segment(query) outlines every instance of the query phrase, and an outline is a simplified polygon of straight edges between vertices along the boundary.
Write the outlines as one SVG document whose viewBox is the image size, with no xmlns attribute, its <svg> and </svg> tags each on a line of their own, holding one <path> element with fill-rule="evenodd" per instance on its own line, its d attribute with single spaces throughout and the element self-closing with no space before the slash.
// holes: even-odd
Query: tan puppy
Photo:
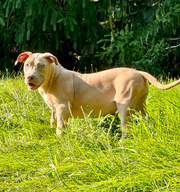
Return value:
<svg viewBox="0 0 180 192">
<path fill-rule="evenodd" d="M 37 53 L 33 54 L 30 52 L 24 52 L 18 56 L 17 62 L 24 62 L 24 67 L 25 81 L 31 91 L 38 89 L 47 104 L 52 111 L 51 124 L 57 123 L 57 129 L 56 131 L 57 135 L 63 134 L 65 126 L 64 122 L 71 118 L 71 112 L 74 117 L 84 118 L 83 112 L 88 112 L 92 111 L 93 116 L 95 116 L 111 114 L 118 110 L 121 118 L 122 132 L 122 139 L 127 137 L 129 117 L 131 113 L 135 110 L 139 111 L 145 114 L 145 101 L 148 94 L 148 86 L 145 80 L 147 80 L 160 89 L 168 89 L 173 87 L 180 83 L 180 80 L 179 80 L 167 85 L 163 85 L 157 82 L 155 78 L 148 73 L 128 68 L 116 68 L 95 73 L 89 74 L 83 74 L 68 70 L 62 67 L 55 56 L 49 53 L 43 53 L 45 54 Z"/>
</svg>

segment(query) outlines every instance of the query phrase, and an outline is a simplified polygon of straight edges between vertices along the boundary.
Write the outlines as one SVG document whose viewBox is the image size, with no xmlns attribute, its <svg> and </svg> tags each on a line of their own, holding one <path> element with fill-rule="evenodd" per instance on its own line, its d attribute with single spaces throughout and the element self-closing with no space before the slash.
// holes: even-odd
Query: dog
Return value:
<svg viewBox="0 0 180 192">
<path fill-rule="evenodd" d="M 47 104 L 52 111 L 51 120 L 51 127 L 57 125 L 56 133 L 58 137 L 66 132 L 65 123 L 69 118 L 74 117 L 83 118 L 85 113 L 91 110 L 94 117 L 98 117 L 99 115 L 103 116 L 114 113 L 118 110 L 121 120 L 122 134 L 121 139 L 127 138 L 130 127 L 130 115 L 136 111 L 146 114 L 146 106 L 145 102 L 148 94 L 148 89 L 147 80 L 159 89 L 169 89 L 179 84 L 180 83 L 180 79 L 168 85 L 162 85 L 151 75 L 149 73 L 129 68 L 115 68 L 94 73 L 88 74 L 83 74 L 73 71 L 68 70 L 61 66 L 56 57 L 50 53 L 39 53 L 23 52 L 18 57 L 16 63 L 20 62 L 24 62 L 24 68 L 25 82 L 30 90 L 34 90 L 38 89 Z"/>
</svg>

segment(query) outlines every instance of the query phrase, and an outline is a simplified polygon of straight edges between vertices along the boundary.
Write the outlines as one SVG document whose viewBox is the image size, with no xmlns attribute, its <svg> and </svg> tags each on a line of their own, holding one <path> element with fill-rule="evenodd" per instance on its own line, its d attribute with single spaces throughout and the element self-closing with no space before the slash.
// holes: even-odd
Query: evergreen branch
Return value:
<svg viewBox="0 0 180 192">
<path fill-rule="evenodd" d="M 180 39 L 180 37 L 176 37 L 178 38 L 169 38 L 169 40 L 176 41 Z"/>
<path fill-rule="evenodd" d="M 180 46 L 180 44 L 178 44 L 178 45 L 165 48 L 167 50 L 168 49 L 172 49 L 176 48 Z"/>
</svg>

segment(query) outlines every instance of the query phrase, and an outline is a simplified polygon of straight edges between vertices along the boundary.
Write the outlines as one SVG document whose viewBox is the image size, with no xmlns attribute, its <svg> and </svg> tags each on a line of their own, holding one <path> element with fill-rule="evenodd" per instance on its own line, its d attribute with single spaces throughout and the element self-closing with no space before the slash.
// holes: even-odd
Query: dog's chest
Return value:
<svg viewBox="0 0 180 192">
<path fill-rule="evenodd" d="M 47 94 L 43 93 L 43 96 L 44 100 L 49 107 L 52 111 L 56 112 L 56 108 L 55 108 Z"/>
</svg>

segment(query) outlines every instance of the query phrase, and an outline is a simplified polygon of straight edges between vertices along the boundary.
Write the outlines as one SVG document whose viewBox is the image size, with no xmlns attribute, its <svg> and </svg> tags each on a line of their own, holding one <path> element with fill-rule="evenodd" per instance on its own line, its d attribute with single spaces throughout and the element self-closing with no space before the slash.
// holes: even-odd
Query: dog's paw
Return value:
<svg viewBox="0 0 180 192">
<path fill-rule="evenodd" d="M 67 131 L 64 129 L 57 129 L 56 132 L 57 137 L 61 137 L 65 135 L 66 133 L 67 135 Z"/>
</svg>

